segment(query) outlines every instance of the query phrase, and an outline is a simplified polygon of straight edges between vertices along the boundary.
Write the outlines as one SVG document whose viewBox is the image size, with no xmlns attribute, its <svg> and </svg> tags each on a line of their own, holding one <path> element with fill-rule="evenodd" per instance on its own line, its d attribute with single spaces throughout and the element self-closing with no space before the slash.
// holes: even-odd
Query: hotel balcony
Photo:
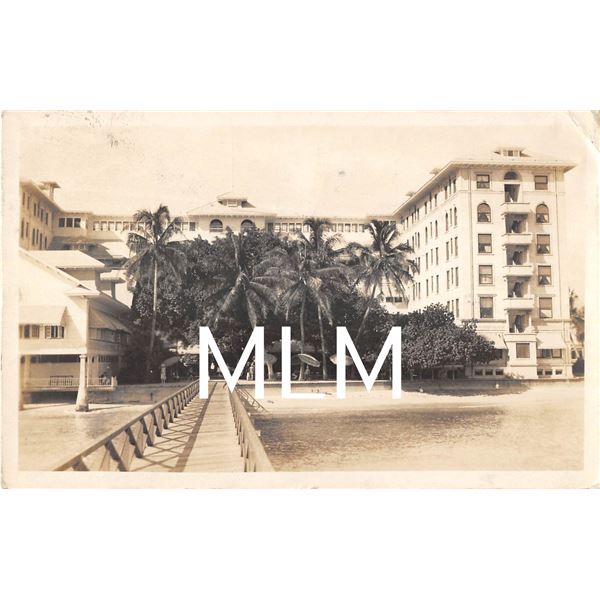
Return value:
<svg viewBox="0 0 600 600">
<path fill-rule="evenodd" d="M 531 232 L 523 232 L 521 233 L 513 232 L 502 234 L 501 238 L 503 246 L 512 245 L 527 245 L 531 244 L 533 240 Z"/>
<path fill-rule="evenodd" d="M 505 310 L 533 310 L 534 306 L 534 298 L 531 294 L 526 296 L 518 297 L 515 296 L 506 298 L 503 301 Z"/>
<path fill-rule="evenodd" d="M 504 202 L 501 206 L 501 216 L 510 215 L 516 215 L 518 214 L 523 215 L 528 215 L 531 211 L 531 207 L 529 203 L 525 202 Z"/>
<path fill-rule="evenodd" d="M 533 276 L 534 270 L 533 264 L 511 264 L 502 266 L 503 277 L 529 277 Z"/>
</svg>

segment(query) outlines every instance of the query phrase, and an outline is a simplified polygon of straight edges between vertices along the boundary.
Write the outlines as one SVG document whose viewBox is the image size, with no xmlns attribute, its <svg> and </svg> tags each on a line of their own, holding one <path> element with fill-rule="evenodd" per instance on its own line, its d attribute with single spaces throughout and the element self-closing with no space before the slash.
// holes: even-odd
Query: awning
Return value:
<svg viewBox="0 0 600 600">
<path fill-rule="evenodd" d="M 90 310 L 89 325 L 90 327 L 114 330 L 115 331 L 121 331 L 130 332 L 129 328 L 113 317 L 99 311 L 92 309 Z"/>
<path fill-rule="evenodd" d="M 502 333 L 497 332 L 477 331 L 477 333 L 484 337 L 493 343 L 494 347 L 498 349 L 506 349 L 507 347 Z"/>
<path fill-rule="evenodd" d="M 537 349 L 561 349 L 566 347 L 566 344 L 564 340 L 563 335 L 561 331 L 545 331 L 537 333 Z"/>
<path fill-rule="evenodd" d="M 25 305 L 19 307 L 19 324 L 53 325 L 62 325 L 66 306 L 46 305 Z"/>
</svg>

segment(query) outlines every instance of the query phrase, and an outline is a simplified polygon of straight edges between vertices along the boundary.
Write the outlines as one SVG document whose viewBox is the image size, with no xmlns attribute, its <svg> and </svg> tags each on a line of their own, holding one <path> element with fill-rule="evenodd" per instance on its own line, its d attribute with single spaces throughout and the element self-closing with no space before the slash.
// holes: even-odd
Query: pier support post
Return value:
<svg viewBox="0 0 600 600">
<path fill-rule="evenodd" d="M 87 355 L 83 354 L 80 357 L 80 366 L 79 383 L 77 396 L 75 410 L 78 412 L 85 412 L 89 411 L 87 381 Z"/>
</svg>

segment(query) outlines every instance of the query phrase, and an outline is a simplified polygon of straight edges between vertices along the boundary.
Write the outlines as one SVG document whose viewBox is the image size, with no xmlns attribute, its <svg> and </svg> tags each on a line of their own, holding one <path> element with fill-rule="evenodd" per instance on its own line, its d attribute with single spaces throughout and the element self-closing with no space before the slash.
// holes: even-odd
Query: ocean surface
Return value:
<svg viewBox="0 0 600 600">
<path fill-rule="evenodd" d="M 275 469 L 285 471 L 421 470 L 577 470 L 583 467 L 583 393 L 566 394 L 535 392 L 499 397 L 490 396 L 488 401 L 454 398 L 429 404 L 350 410 L 338 410 L 275 414 L 261 414 L 254 417 L 254 422 Z"/>
</svg>

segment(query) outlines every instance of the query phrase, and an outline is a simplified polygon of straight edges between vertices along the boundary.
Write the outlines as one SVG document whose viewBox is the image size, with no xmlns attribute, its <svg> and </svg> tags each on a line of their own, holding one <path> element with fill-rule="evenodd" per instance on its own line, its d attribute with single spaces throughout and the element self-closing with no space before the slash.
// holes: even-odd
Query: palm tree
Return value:
<svg viewBox="0 0 600 600">
<path fill-rule="evenodd" d="M 393 289 L 405 296 L 405 285 L 413 280 L 413 274 L 418 271 L 416 261 L 407 258 L 407 254 L 414 252 L 410 245 L 400 241 L 400 235 L 394 223 L 389 223 L 373 219 L 369 224 L 367 230 L 372 238 L 369 245 L 363 245 L 355 243 L 349 245 L 347 250 L 354 254 L 358 262 L 355 285 L 363 284 L 368 299 L 355 340 L 356 344 L 363 333 L 369 313 L 373 305 L 378 290 L 382 292 L 386 286 L 390 296 L 394 296 Z"/>
<path fill-rule="evenodd" d="M 323 321 L 323 316 L 327 317 L 331 326 L 332 320 L 330 305 L 330 298 L 344 281 L 346 270 L 339 260 L 345 249 L 342 237 L 338 234 L 324 235 L 333 226 L 329 220 L 315 217 L 304 220 L 304 225 L 309 228 L 308 237 L 302 232 L 297 232 L 300 241 L 305 247 L 310 260 L 310 266 L 314 273 L 319 272 L 318 279 L 321 283 L 319 285 L 321 301 L 316 302 L 320 334 L 322 361 L 322 371 L 324 380 L 328 378 L 326 356 L 326 350 Z"/>
<path fill-rule="evenodd" d="M 578 297 L 573 289 L 569 289 L 569 307 L 571 324 L 574 330 L 577 341 L 583 344 L 585 333 L 585 312 L 584 308 L 579 308 L 576 306 Z"/>
<path fill-rule="evenodd" d="M 185 255 L 178 242 L 172 240 L 173 236 L 181 230 L 181 221 L 179 217 L 171 218 L 168 207 L 161 204 L 155 212 L 145 209 L 134 213 L 134 221 L 138 230 L 129 232 L 127 244 L 132 254 L 126 264 L 126 273 L 131 287 L 135 284 L 141 285 L 151 280 L 153 295 L 150 337 L 146 367 L 146 380 L 149 379 L 153 351 L 155 341 L 159 275 L 171 274 L 178 280 L 185 265 Z"/>
<path fill-rule="evenodd" d="M 269 279 L 255 276 L 252 271 L 247 240 L 249 239 L 247 234 L 234 234 L 228 227 L 225 239 L 233 260 L 220 260 L 210 286 L 209 300 L 217 306 L 212 319 L 212 324 L 216 325 L 222 316 L 233 311 L 235 307 L 241 304 L 251 326 L 255 328 L 259 321 L 263 322 L 275 307 L 277 302 L 277 294 Z"/>
<path fill-rule="evenodd" d="M 279 248 L 272 249 L 258 267 L 266 274 L 261 279 L 275 287 L 282 287 L 278 303 L 288 323 L 292 310 L 299 308 L 300 342 L 301 353 L 305 351 L 305 317 L 308 303 L 316 306 L 319 322 L 321 343 L 323 379 L 327 378 L 326 350 L 324 340 L 323 317 L 327 318 L 330 324 L 333 324 L 331 300 L 339 290 L 339 284 L 345 274 L 344 266 L 336 264 L 320 266 L 306 238 L 302 236 L 305 240 L 301 239 L 287 249 Z M 299 378 L 302 379 L 304 370 L 301 364 Z"/>
</svg>

